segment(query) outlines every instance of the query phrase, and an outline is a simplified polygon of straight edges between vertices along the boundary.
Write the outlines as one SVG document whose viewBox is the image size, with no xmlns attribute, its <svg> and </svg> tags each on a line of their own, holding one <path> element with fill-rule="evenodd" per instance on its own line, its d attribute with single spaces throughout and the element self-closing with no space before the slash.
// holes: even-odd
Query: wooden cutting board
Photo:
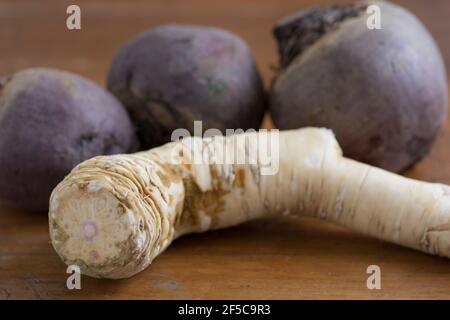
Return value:
<svg viewBox="0 0 450 320">
<path fill-rule="evenodd" d="M 82 278 L 82 289 L 70 291 L 66 287 L 66 268 L 50 246 L 46 214 L 33 213 L 0 208 L 0 299 L 72 299 L 104 298 L 109 299 L 162 299 L 166 298 L 197 299 L 246 298 L 250 299 L 389 298 L 450 298 L 450 261 L 361 236 L 323 222 L 306 219 L 280 219 L 255 221 L 235 228 L 184 237 L 178 240 L 146 270 L 130 279 L 117 281 Z M 276 19 L 293 10 L 307 7 L 313 3 L 330 3 L 330 1 L 315 1 L 309 0 L 285 2 L 267 0 L 249 1 L 228 0 L 223 2 L 202 0 L 194 1 L 137 1 L 131 6 L 124 0 L 114 2 L 86 0 L 77 1 L 82 9 L 82 31 L 74 32 L 65 30 L 65 8 L 72 2 L 62 1 L 3 0 L 0 6 L 0 75 L 31 66 L 49 66 L 71 70 L 103 83 L 111 59 L 118 47 L 134 34 L 152 25 L 174 21 L 178 22 L 217 25 L 241 34 L 250 43 L 267 85 L 273 74 L 269 66 L 276 63 L 276 49 L 270 34 L 270 27 Z M 406 175 L 419 179 L 450 184 L 450 121 L 443 135 L 435 145 L 430 155 Z M 426 5 L 426 0 L 402 1 L 428 18 L 443 48 L 447 47 L 442 26 L 445 21 L 436 17 L 448 12 L 448 2 L 439 0 L 432 6 Z M 369 290 L 365 284 L 369 275 L 365 272 L 370 264 L 381 267 L 381 290 Z M 450 50 L 444 50 L 444 57 L 450 56 Z"/>
</svg>

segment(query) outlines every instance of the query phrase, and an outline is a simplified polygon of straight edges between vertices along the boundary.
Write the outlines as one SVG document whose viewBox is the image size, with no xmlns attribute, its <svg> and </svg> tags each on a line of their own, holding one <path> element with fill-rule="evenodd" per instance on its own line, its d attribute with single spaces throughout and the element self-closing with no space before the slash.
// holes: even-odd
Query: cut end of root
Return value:
<svg viewBox="0 0 450 320">
<path fill-rule="evenodd" d="M 83 273 L 95 277 L 121 277 L 120 274 L 133 258 L 132 253 L 138 249 L 135 242 L 131 240 L 139 227 L 135 222 L 133 211 L 127 208 L 108 190 L 91 182 L 86 186 L 73 185 L 60 190 L 57 195 L 52 195 L 49 214 L 50 232 L 53 246 L 64 262 L 69 265 L 77 265 Z"/>
<path fill-rule="evenodd" d="M 335 29 L 345 20 L 356 17 L 366 11 L 368 5 L 363 3 L 357 3 L 348 5 L 336 5 L 321 7 L 315 7 L 309 10 L 295 13 L 279 21 L 274 28 L 273 32 L 278 43 L 278 47 L 280 59 L 280 67 L 284 70 L 296 57 L 330 31 Z"/>
</svg>

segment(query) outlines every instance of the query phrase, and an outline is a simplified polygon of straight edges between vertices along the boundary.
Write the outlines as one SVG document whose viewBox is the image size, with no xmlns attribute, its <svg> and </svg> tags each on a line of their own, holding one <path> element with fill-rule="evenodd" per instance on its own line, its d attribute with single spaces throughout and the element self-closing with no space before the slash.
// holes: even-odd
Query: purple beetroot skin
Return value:
<svg viewBox="0 0 450 320">
<path fill-rule="evenodd" d="M 13 207 L 34 210 L 47 210 L 50 193 L 55 186 L 76 165 L 92 156 L 131 152 L 137 150 L 137 141 L 132 124 L 126 111 L 118 101 L 105 90 L 89 80 L 68 72 L 39 68 L 22 71 L 0 79 L 0 203 Z"/>
<path fill-rule="evenodd" d="M 126 107 L 136 125 L 142 146 L 146 149 L 170 141 L 173 130 L 180 128 L 186 128 L 192 132 L 194 120 L 202 120 L 203 129 L 216 128 L 225 133 L 225 129 L 259 129 L 265 109 L 265 95 L 262 82 L 249 48 L 241 38 L 224 30 L 215 28 L 173 25 L 166 25 L 152 29 L 139 35 L 122 47 L 114 59 L 108 75 L 108 88 Z"/>
<path fill-rule="evenodd" d="M 346 156 L 361 161 L 393 171 L 403 171 L 427 154 L 446 120 L 448 100 L 448 90 L 445 68 L 437 46 L 423 24 L 414 16 L 402 8 L 385 1 L 363 1 L 353 5 L 320 7 L 295 14 L 279 22 L 274 29 L 279 46 L 281 69 L 270 90 L 270 111 L 275 124 L 279 129 L 290 129 L 308 126 L 328 127 L 333 130 Z M 366 24 L 369 16 L 366 12 L 367 7 L 373 4 L 379 6 L 381 17 L 381 29 L 369 29 Z"/>
</svg>

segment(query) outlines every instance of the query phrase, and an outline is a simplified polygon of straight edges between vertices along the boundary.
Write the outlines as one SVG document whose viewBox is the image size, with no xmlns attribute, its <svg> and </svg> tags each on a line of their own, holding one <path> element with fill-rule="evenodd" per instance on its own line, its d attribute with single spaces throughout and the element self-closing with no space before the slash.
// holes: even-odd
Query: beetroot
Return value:
<svg viewBox="0 0 450 320">
<path fill-rule="evenodd" d="M 112 63 L 107 81 L 109 90 L 120 99 L 129 111 L 136 126 L 144 150 L 171 140 L 172 131 L 178 128 L 186 128 L 193 132 L 193 120 L 202 120 L 203 129 L 216 128 L 224 133 L 225 129 L 240 129 L 259 128 L 265 109 L 265 96 L 262 82 L 249 48 L 241 38 L 224 30 L 215 28 L 175 25 L 164 25 L 147 31 L 133 39 L 121 48 Z"/>
<path fill-rule="evenodd" d="M 410 13 L 398 6 L 383 1 L 367 1 L 352 5 L 321 7 L 298 13 L 280 21 L 274 30 L 279 46 L 281 69 L 273 84 L 270 94 L 270 111 L 275 125 L 282 130 L 308 126 L 328 127 L 333 130 L 346 156 L 393 171 L 402 171 L 426 155 L 439 133 L 447 116 L 448 90 L 445 67 L 438 49 L 432 38 L 420 21 Z M 377 4 L 381 10 L 382 30 L 370 30 L 366 24 L 368 17 L 365 10 L 369 4 Z"/>
<path fill-rule="evenodd" d="M 94 156 L 131 152 L 137 150 L 137 139 L 131 122 L 125 109 L 111 94 L 91 81 L 69 72 L 47 69 L 36 68 L 22 71 L 0 79 L 0 203 L 14 207 L 35 210 L 47 210 L 51 191 L 77 164 Z"/>
</svg>

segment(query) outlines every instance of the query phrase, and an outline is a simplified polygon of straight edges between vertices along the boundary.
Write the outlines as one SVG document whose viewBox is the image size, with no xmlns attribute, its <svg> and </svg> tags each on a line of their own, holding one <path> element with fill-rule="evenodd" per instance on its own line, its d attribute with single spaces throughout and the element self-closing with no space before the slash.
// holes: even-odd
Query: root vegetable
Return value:
<svg viewBox="0 0 450 320">
<path fill-rule="evenodd" d="M 275 126 L 281 129 L 293 129 L 308 126 L 331 128 L 335 134 L 347 157 L 389 170 L 397 172 L 405 170 L 426 155 L 438 135 L 447 117 L 448 91 L 445 68 L 439 51 L 433 39 L 420 21 L 405 9 L 385 1 L 363 1 L 353 5 L 321 7 L 298 13 L 284 19 L 276 25 L 274 32 L 279 44 L 281 70 L 274 82 L 270 94 L 270 110 Z M 371 3 L 380 6 L 382 30 L 368 30 L 366 9 Z"/>
<path fill-rule="evenodd" d="M 44 211 L 48 211 L 48 199 L 53 188 L 79 163 L 96 155 L 132 152 L 137 150 L 137 141 L 132 124 L 126 111 L 116 99 L 104 89 L 84 78 L 68 72 L 42 68 L 27 69 L 0 79 L 0 203 L 17 208 Z"/>
<path fill-rule="evenodd" d="M 180 128 L 189 129 L 192 134 L 194 120 L 202 120 L 204 129 L 215 128 L 225 133 L 225 129 L 259 129 L 265 109 L 265 94 L 262 82 L 251 53 L 247 45 L 241 38 L 227 31 L 215 28 L 178 25 L 164 25 L 147 31 L 131 40 L 120 49 L 113 61 L 108 76 L 108 88 L 127 107 L 136 126 L 144 150 L 171 141 L 171 135 L 174 130 Z"/>
<path fill-rule="evenodd" d="M 326 129 L 307 128 L 279 133 L 278 144 L 261 144 L 262 133 L 248 133 L 226 137 L 204 138 L 194 137 L 135 154 L 96 157 L 79 165 L 53 191 L 50 201 L 49 221 L 52 245 L 65 263 L 79 265 L 86 275 L 103 278 L 122 278 L 129 277 L 144 269 L 176 238 L 185 234 L 232 226 L 252 219 L 279 214 L 302 215 L 325 219 L 367 235 L 433 254 L 450 257 L 450 186 L 417 181 L 342 157 L 340 148 L 331 131 Z M 247 159 L 246 164 L 222 164 L 206 159 L 222 159 L 219 155 L 228 154 L 232 147 L 236 152 L 235 158 Z M 264 164 L 273 164 L 278 160 L 279 171 L 271 175 L 262 175 Z M 200 156 L 206 157 L 203 163 L 191 161 Z"/>
</svg>

